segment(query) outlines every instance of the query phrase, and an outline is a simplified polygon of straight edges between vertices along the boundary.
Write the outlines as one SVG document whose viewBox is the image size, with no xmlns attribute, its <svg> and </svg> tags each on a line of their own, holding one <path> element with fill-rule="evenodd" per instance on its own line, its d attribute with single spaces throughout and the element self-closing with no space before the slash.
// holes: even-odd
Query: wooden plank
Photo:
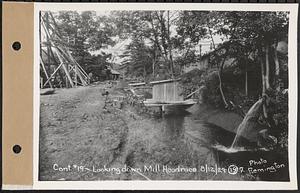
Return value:
<svg viewBox="0 0 300 193">
<path fill-rule="evenodd" d="M 48 81 L 52 80 L 51 79 L 60 68 L 61 67 L 63 63 L 61 63 L 50 76 L 44 84 L 44 87 L 48 82 Z"/>
<path fill-rule="evenodd" d="M 181 79 L 170 79 L 166 80 L 154 81 L 150 82 L 150 84 L 161 84 L 171 82 L 176 82 L 180 80 Z"/>
<path fill-rule="evenodd" d="M 172 101 L 173 99 L 173 90 L 174 86 L 173 88 L 174 83 L 167 83 L 166 85 L 165 83 L 166 89 L 166 101 Z"/>
<path fill-rule="evenodd" d="M 41 57 L 40 58 L 40 63 L 44 72 L 46 76 L 47 80 L 49 80 L 49 77 L 44 65 L 44 63 Z M 51 88 L 53 88 L 50 80 L 49 83 L 49 84 Z"/>
<path fill-rule="evenodd" d="M 78 84 L 77 83 L 77 68 L 75 64 L 75 78 L 74 76 L 75 80 L 74 79 L 75 83 L 76 88 Z"/>
<path fill-rule="evenodd" d="M 76 70 L 77 73 L 75 74 L 78 75 L 74 77 L 76 77 L 77 80 L 77 77 L 78 76 L 80 80 L 82 84 L 82 85 L 86 86 L 87 84 L 83 77 L 82 78 L 82 74 L 79 68 L 75 68 Z M 77 66 L 75 63 L 75 67 Z"/>
<path fill-rule="evenodd" d="M 173 85 L 173 100 L 176 100 L 177 98 L 177 90 L 176 86 L 178 85 L 174 84 Z"/>
<path fill-rule="evenodd" d="M 64 70 L 68 80 L 69 80 L 69 82 L 72 88 L 73 86 L 74 88 L 74 85 L 71 77 L 68 70 L 63 61 L 63 59 L 61 55 L 58 50 L 59 49 L 55 49 L 55 53 L 56 53 L 59 59 Z"/>
</svg>

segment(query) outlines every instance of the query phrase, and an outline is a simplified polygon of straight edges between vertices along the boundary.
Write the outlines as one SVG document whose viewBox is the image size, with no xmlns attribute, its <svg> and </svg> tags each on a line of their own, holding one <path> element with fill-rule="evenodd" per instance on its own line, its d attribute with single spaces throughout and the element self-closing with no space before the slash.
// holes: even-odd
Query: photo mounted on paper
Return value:
<svg viewBox="0 0 300 193">
<path fill-rule="evenodd" d="M 174 4 L 174 9 L 163 5 L 160 10 L 147 8 L 145 4 L 123 5 L 116 9 L 107 6 L 101 7 L 93 6 L 70 6 L 52 7 L 39 6 L 37 27 L 38 45 L 36 51 L 38 62 L 38 86 L 39 100 L 37 181 L 159 181 L 163 180 L 176 181 L 227 181 L 290 182 L 295 180 L 295 157 L 296 128 L 297 106 L 296 87 L 297 73 L 296 50 L 291 50 L 291 40 L 296 40 L 294 14 L 286 7 L 274 6 L 269 9 L 238 9 L 234 8 L 216 9 L 211 5 L 202 10 L 196 6 Z"/>
</svg>

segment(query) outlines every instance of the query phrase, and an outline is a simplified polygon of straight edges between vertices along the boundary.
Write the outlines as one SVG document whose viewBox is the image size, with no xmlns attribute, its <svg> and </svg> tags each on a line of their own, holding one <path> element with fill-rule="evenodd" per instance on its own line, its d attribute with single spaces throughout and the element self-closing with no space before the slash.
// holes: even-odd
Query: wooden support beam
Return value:
<svg viewBox="0 0 300 193">
<path fill-rule="evenodd" d="M 71 64 L 80 68 L 77 68 L 77 75 L 79 78 L 81 82 L 84 86 L 88 85 L 85 79 L 83 79 L 86 78 L 87 80 L 88 76 L 85 76 L 85 72 L 82 68 L 76 61 L 72 56 L 70 52 L 68 50 L 61 47 L 59 47 L 59 49 L 62 53 L 65 59 L 69 60 L 69 62 L 73 63 Z M 83 78 L 82 76 L 83 76 L 85 77 Z"/>
<path fill-rule="evenodd" d="M 78 76 L 82 84 L 82 85 L 86 86 L 87 84 L 83 77 L 82 76 L 81 70 L 80 72 L 77 68 L 76 71 L 75 68 L 73 67 L 78 66 L 80 65 L 77 65 L 77 61 L 75 64 L 74 60 L 75 61 L 72 56 L 65 52 L 67 51 L 65 50 L 61 47 L 59 47 L 59 51 L 63 52 L 62 53 L 61 57 L 65 58 L 65 60 L 68 60 L 71 64 L 72 62 L 72 66 L 71 66 L 76 72 L 75 75 L 76 73 L 76 78 L 77 80 L 77 76 Z M 70 57 L 67 56 L 69 55 Z"/>
<path fill-rule="evenodd" d="M 77 69 L 81 72 L 82 76 L 86 79 L 89 79 L 89 77 L 83 69 L 82 69 L 80 65 L 77 65 L 78 68 Z"/>
<path fill-rule="evenodd" d="M 62 37 L 58 26 L 55 20 L 55 18 L 54 18 L 52 13 L 50 11 L 49 14 L 52 20 L 55 27 L 56 29 L 57 27 L 57 31 L 56 32 L 58 33 L 56 33 L 61 40 L 61 36 Z"/>
<path fill-rule="evenodd" d="M 51 41 L 51 37 L 49 32 L 43 20 L 42 19 L 41 23 L 46 34 L 48 42 L 49 41 Z"/>
<path fill-rule="evenodd" d="M 60 64 L 61 63 L 57 61 L 52 50 L 52 47 L 50 47 L 50 53 L 51 57 L 54 62 L 54 64 L 58 67 Z M 60 77 L 61 80 L 65 79 L 64 78 L 62 73 L 60 72 L 62 71 L 58 71 L 58 73 Z M 46 51 L 42 49 L 42 53 L 43 51 L 46 55 L 48 53 Z"/>
<path fill-rule="evenodd" d="M 79 69 L 88 80 L 89 78 L 89 76 L 80 65 L 78 65 Z"/>
<path fill-rule="evenodd" d="M 48 81 L 49 77 L 48 74 L 45 68 L 44 62 L 43 61 L 41 57 L 40 59 L 40 63 L 45 74 Z M 49 81 L 49 84 L 52 89 L 53 87 L 51 83 L 51 81 Z M 44 86 L 44 85 L 43 84 L 43 86 Z"/>
<path fill-rule="evenodd" d="M 77 78 L 77 68 L 75 64 L 75 78 L 74 76 L 75 80 L 74 79 L 75 83 L 76 88 L 77 86 L 77 81 L 78 83 Z"/>
<path fill-rule="evenodd" d="M 42 89 L 43 87 L 43 79 L 44 78 L 40 77 L 40 85 Z"/>
<path fill-rule="evenodd" d="M 88 74 L 84 71 L 84 70 L 73 57 L 68 49 L 65 50 L 66 53 L 69 57 L 72 62 L 77 65 L 85 76 L 87 78 L 89 78 Z"/>
<path fill-rule="evenodd" d="M 61 63 L 50 76 L 44 84 L 44 87 L 46 85 L 55 74 L 58 70 L 59 70 L 63 63 Z"/>
<path fill-rule="evenodd" d="M 80 72 L 81 71 L 77 71 L 78 73 L 77 74 L 82 84 L 85 86 L 87 85 L 86 81 L 84 80 Z M 78 70 L 77 68 L 76 70 Z"/>
<path fill-rule="evenodd" d="M 68 79 L 71 86 L 72 87 L 74 87 L 74 84 L 71 77 L 69 72 L 65 64 L 64 65 L 64 62 L 62 66 Z"/>
<path fill-rule="evenodd" d="M 62 36 L 59 30 L 59 28 L 51 12 L 46 12 L 41 18 L 40 22 L 45 32 L 48 45 L 47 53 L 48 57 L 48 58 L 53 57 L 53 60 L 56 61 L 56 59 L 53 53 L 54 50 L 55 56 L 56 54 L 60 62 L 56 62 L 57 64 L 60 63 L 58 67 L 55 71 L 48 79 L 44 84 L 48 83 L 61 66 L 63 67 L 66 77 L 71 86 L 74 87 L 74 83 L 76 84 L 75 85 L 79 84 L 77 77 L 78 77 L 82 85 L 86 86 L 88 84 L 87 80 L 90 79 L 88 75 L 84 70 L 77 62 L 74 58 L 66 45 L 62 39 Z M 75 77 L 72 78 L 73 74 L 69 74 L 73 69 L 74 73 Z M 65 65 L 70 65 L 71 69 L 69 71 L 68 66 Z M 56 48 L 54 49 L 52 51 L 52 48 Z"/>
<path fill-rule="evenodd" d="M 201 87 L 197 89 L 191 93 L 187 96 L 184 98 L 187 99 L 197 92 L 204 88 L 202 85 Z"/>
<path fill-rule="evenodd" d="M 75 87 L 74 86 L 72 79 L 66 66 L 61 55 L 57 49 L 56 48 L 55 52 L 57 55 L 59 59 L 62 64 L 62 66 L 68 79 L 71 86 L 71 87 Z"/>
</svg>

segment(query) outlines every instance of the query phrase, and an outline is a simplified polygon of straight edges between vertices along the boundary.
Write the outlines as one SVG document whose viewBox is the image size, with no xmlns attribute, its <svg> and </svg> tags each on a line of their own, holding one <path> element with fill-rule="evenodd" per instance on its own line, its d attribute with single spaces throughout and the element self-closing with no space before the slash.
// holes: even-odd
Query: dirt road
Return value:
<svg viewBox="0 0 300 193">
<path fill-rule="evenodd" d="M 53 169 L 53 165 L 56 164 L 60 167 L 66 167 L 69 165 L 86 166 L 87 167 L 99 164 L 110 164 L 115 160 L 119 151 L 122 151 L 124 137 L 126 137 L 127 127 L 115 112 L 107 112 L 103 110 L 104 102 L 105 98 L 101 94 L 103 87 L 99 86 L 96 87 L 83 87 L 71 89 L 65 89 L 57 90 L 55 94 L 51 95 L 41 96 L 40 136 L 40 179 L 51 180 L 63 179 L 70 180 L 83 180 L 86 178 L 93 180 L 102 176 L 92 176 L 86 175 L 85 171 L 79 172 L 75 170 L 68 172 L 60 172 Z M 103 175 L 104 179 L 107 175 Z"/>
<path fill-rule="evenodd" d="M 103 109 L 105 98 L 102 94 L 105 85 L 98 85 L 94 86 L 66 89 L 60 89 L 56 90 L 55 94 L 41 96 L 40 117 L 40 144 L 39 177 L 40 180 L 170 180 L 174 179 L 179 180 L 189 179 L 196 180 L 225 178 L 221 173 L 217 176 L 212 173 L 206 173 L 200 174 L 192 171 L 172 172 L 172 168 L 184 167 L 189 168 L 198 168 L 205 163 L 213 163 L 214 156 L 208 156 L 210 152 L 203 150 L 200 152 L 192 151 L 190 147 L 196 144 L 183 143 L 179 138 L 172 138 L 170 132 L 177 132 L 175 129 L 167 130 L 159 121 L 146 118 L 129 107 L 125 107 L 121 109 L 110 107 L 107 109 Z M 112 98 L 114 96 L 125 95 L 120 91 L 112 89 L 109 91 Z"/>
</svg>

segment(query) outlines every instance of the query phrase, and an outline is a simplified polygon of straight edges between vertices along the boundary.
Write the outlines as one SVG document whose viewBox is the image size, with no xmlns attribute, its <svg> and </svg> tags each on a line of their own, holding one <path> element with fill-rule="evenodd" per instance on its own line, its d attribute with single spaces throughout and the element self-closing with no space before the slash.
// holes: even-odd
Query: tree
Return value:
<svg viewBox="0 0 300 193">
<path fill-rule="evenodd" d="M 193 44 L 194 46 L 199 44 L 200 39 L 209 39 L 212 43 L 213 49 L 216 50 L 217 46 L 215 45 L 214 36 L 221 33 L 224 28 L 222 24 L 224 23 L 222 18 L 223 12 L 212 12 L 206 11 L 202 12 L 196 11 L 183 11 L 180 16 L 179 23 L 182 24 L 178 29 L 178 33 L 183 37 L 189 37 L 190 41 L 188 48 Z M 228 103 L 226 99 L 225 95 L 223 91 L 222 76 L 223 67 L 227 57 L 226 54 L 221 54 L 221 56 L 215 57 L 217 61 L 216 63 L 219 69 L 218 72 L 219 84 L 219 88 L 222 99 L 226 108 L 228 107 Z M 226 47 L 224 50 L 227 52 Z"/>
<path fill-rule="evenodd" d="M 152 69 L 155 69 L 155 65 L 159 60 L 161 57 L 165 62 L 163 66 L 167 66 L 168 72 L 166 73 L 170 74 L 170 77 L 174 77 L 174 60 L 173 55 L 174 43 L 171 29 L 175 26 L 176 13 L 169 11 L 117 11 L 112 13 L 116 25 L 119 30 L 120 37 L 132 39 L 138 37 L 142 38 L 145 42 L 152 50 L 151 52 L 154 53 L 153 57 L 155 60 L 152 64 Z"/>
<path fill-rule="evenodd" d="M 138 37 L 134 37 L 131 43 L 126 47 L 127 51 L 124 53 L 123 57 L 127 58 L 126 62 L 127 68 L 127 72 L 136 77 L 142 77 L 145 79 L 151 74 L 152 70 L 152 63 L 153 49 L 145 44 L 145 43 L 142 38 Z"/>
<path fill-rule="evenodd" d="M 277 57 L 277 53 L 276 48 L 277 42 L 284 38 L 287 34 L 288 26 L 288 17 L 287 13 L 283 12 L 228 12 L 226 14 L 225 25 L 229 25 L 231 30 L 225 31 L 227 36 L 229 36 L 230 41 L 239 43 L 244 46 L 243 53 L 249 53 L 258 58 L 261 64 L 262 90 L 262 95 L 265 96 L 267 91 L 276 85 L 271 85 L 277 81 L 271 81 L 271 79 L 277 77 L 273 75 L 279 72 L 276 72 L 275 68 L 270 65 L 271 64 L 270 59 L 272 59 L 277 66 L 276 68 L 279 69 L 279 63 Z M 264 111 L 264 115 L 267 119 L 268 115 L 265 103 L 263 106 Z M 246 56 L 243 54 L 239 56 Z"/>
<path fill-rule="evenodd" d="M 86 11 L 79 13 L 75 11 L 61 11 L 54 14 L 56 18 L 58 27 L 64 41 L 63 43 L 67 45 L 71 51 L 77 62 L 83 66 L 86 70 L 88 67 L 88 61 L 91 56 L 90 51 L 94 51 L 103 48 L 114 45 L 116 43 L 113 41 L 114 33 L 114 28 L 112 23 L 108 16 L 97 16 L 96 12 L 90 11 Z"/>
</svg>

